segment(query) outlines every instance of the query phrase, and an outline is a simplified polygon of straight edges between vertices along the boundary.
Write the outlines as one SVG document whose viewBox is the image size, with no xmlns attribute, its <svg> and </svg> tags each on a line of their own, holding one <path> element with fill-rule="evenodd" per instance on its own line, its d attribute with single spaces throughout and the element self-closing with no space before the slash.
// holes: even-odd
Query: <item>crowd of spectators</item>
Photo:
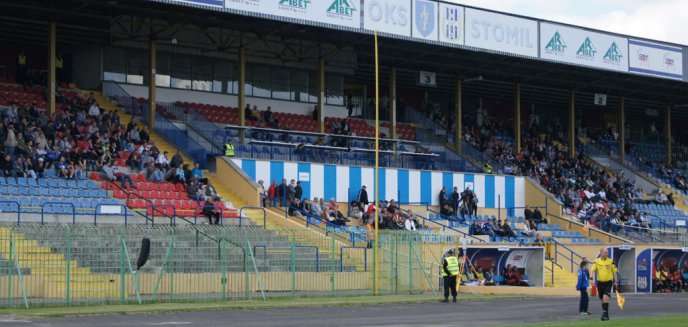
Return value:
<svg viewBox="0 0 688 327">
<path fill-rule="evenodd" d="M 502 167 L 503 173 L 529 176 L 536 180 L 549 192 L 562 202 L 566 213 L 576 217 L 583 223 L 597 226 L 607 231 L 617 232 L 624 228 L 651 228 L 650 220 L 642 213 L 634 209 L 633 204 L 647 202 L 644 191 L 636 186 L 634 181 L 627 179 L 623 172 L 613 174 L 599 166 L 582 153 L 571 158 L 560 141 L 561 127 L 556 123 L 543 130 L 533 123 L 530 128 L 522 137 L 522 148 L 517 153 L 508 138 L 499 133 L 500 128 L 494 122 L 487 120 L 485 124 L 478 126 L 465 126 L 464 135 L 467 142 L 479 149 L 485 157 Z"/>
<path fill-rule="evenodd" d="M 167 181 L 184 185 L 190 197 L 200 202 L 212 202 L 221 200 L 213 186 L 205 179 L 198 165 L 191 166 L 184 163 L 180 150 L 176 152 L 171 159 L 167 159 L 167 152 L 161 152 L 151 138 L 147 127 L 139 127 L 134 120 L 125 125 L 116 111 L 107 111 L 100 107 L 92 94 L 85 96 L 76 93 L 72 98 L 58 97 L 59 102 L 66 105 L 64 109 L 49 117 L 45 111 L 32 104 L 13 103 L 0 116 L 0 140 L 3 144 L 0 166 L 4 177 L 44 178 L 47 170 L 54 169 L 58 178 L 71 179 L 87 178 L 89 172 L 99 172 L 101 178 L 113 182 L 118 182 L 123 189 L 137 188 L 129 173 L 140 172 L 151 182 L 160 182 Z"/>
</svg>

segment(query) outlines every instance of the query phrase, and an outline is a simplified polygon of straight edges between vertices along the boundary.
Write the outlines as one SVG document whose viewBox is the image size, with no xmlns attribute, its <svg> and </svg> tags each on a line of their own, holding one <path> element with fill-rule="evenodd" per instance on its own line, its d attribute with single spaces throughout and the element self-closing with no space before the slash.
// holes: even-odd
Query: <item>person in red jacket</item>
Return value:
<svg viewBox="0 0 688 327">
<path fill-rule="evenodd" d="M 276 196 L 276 188 L 277 186 L 276 181 L 273 181 L 269 187 L 268 190 L 268 201 L 271 206 L 274 206 L 274 200 Z"/>
</svg>

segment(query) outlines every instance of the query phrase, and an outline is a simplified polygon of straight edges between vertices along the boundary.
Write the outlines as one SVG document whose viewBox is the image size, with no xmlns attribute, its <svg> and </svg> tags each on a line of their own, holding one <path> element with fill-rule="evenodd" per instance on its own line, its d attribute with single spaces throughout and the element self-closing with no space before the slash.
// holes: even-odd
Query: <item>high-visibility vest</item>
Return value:
<svg viewBox="0 0 688 327">
<path fill-rule="evenodd" d="M 63 67 L 64 61 L 63 63 L 63 58 L 59 57 L 57 59 L 56 57 L 55 65 L 57 69 L 62 69 Z"/>
<path fill-rule="evenodd" d="M 454 256 L 449 256 L 445 258 L 445 259 L 447 263 L 447 269 L 450 273 L 452 277 L 458 275 L 459 269 L 459 264 L 458 259 Z M 442 268 L 442 277 L 447 276 L 447 275 L 443 267 Z"/>
<path fill-rule="evenodd" d="M 234 147 L 232 144 L 227 143 L 226 142 L 225 147 L 224 155 L 228 157 L 233 157 L 235 156 L 235 152 Z"/>
<path fill-rule="evenodd" d="M 20 53 L 17 57 L 17 61 L 19 65 L 26 65 L 26 56 L 21 54 Z"/>
<path fill-rule="evenodd" d="M 493 170 L 491 165 L 489 164 L 485 164 L 484 167 L 484 173 L 487 174 L 492 174 Z"/>
</svg>

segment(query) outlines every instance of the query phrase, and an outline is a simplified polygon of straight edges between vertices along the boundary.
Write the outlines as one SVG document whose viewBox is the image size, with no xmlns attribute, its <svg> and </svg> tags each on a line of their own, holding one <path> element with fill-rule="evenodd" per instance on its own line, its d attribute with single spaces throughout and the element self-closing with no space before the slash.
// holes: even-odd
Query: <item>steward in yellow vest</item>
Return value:
<svg viewBox="0 0 688 327">
<path fill-rule="evenodd" d="M 442 273 L 444 284 L 444 300 L 441 302 L 448 303 L 448 299 L 450 290 L 453 298 L 453 302 L 457 302 L 457 292 L 456 288 L 457 282 L 457 276 L 459 273 L 459 262 L 458 258 L 454 255 L 454 251 L 450 249 L 443 260 L 442 265 Z"/>
</svg>

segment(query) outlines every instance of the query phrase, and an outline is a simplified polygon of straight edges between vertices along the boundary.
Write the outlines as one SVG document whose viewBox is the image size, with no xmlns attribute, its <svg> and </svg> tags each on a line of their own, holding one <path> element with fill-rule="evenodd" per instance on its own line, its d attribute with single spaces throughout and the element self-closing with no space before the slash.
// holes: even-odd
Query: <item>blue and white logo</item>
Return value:
<svg viewBox="0 0 688 327">
<path fill-rule="evenodd" d="M 436 31 L 436 26 L 435 22 L 437 17 L 436 8 L 436 3 L 428 1 L 422 0 L 416 0 L 414 9 L 415 13 L 415 18 L 414 22 L 416 30 L 424 37 L 427 38 Z"/>
</svg>

